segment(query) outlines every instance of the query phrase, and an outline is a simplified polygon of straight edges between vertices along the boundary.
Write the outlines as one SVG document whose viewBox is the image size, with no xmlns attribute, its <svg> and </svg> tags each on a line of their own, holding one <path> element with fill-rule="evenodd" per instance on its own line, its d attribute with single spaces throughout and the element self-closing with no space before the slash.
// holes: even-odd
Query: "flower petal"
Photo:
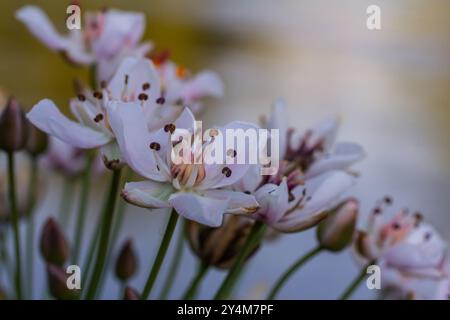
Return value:
<svg viewBox="0 0 450 320">
<path fill-rule="evenodd" d="M 220 199 L 229 201 L 228 207 L 225 213 L 240 214 L 250 214 L 254 213 L 259 209 L 259 205 L 254 196 L 240 192 L 228 190 L 210 190 L 203 192 L 203 195 L 209 198 Z"/>
<path fill-rule="evenodd" d="M 226 161 L 228 152 L 227 133 L 226 135 L 227 130 L 239 130 L 243 133 L 243 136 L 239 136 L 238 139 L 245 139 L 244 135 L 251 130 L 255 130 L 258 137 L 257 126 L 251 123 L 239 121 L 234 121 L 221 128 L 216 129 L 221 132 L 223 139 L 223 164 L 205 164 L 206 177 L 199 187 L 201 189 L 212 189 L 230 186 L 242 179 L 253 164 L 249 163 L 251 153 L 255 153 L 256 157 L 259 155 L 258 142 L 252 143 L 247 137 L 241 147 L 239 143 L 236 143 L 236 136 L 233 137 L 234 141 L 229 141 L 229 144 L 234 147 L 234 151 L 236 151 L 236 155 L 233 163 L 226 164 Z M 226 168 L 230 169 L 232 175 L 225 175 L 222 171 Z M 238 131 L 233 131 L 236 135 Z"/>
<path fill-rule="evenodd" d="M 94 130 L 88 127 L 84 126 L 69 119 L 63 115 L 52 101 L 48 99 L 44 99 L 34 106 L 31 111 L 27 114 L 27 118 L 36 126 L 43 131 L 58 138 L 63 141 L 75 147 L 82 148 L 95 148 L 106 144 L 111 141 L 111 137 L 102 132 Z"/>
<path fill-rule="evenodd" d="M 104 20 L 104 26 L 99 38 L 92 43 L 93 50 L 98 57 L 107 58 L 111 58 L 121 52 L 125 48 L 134 48 L 143 35 L 145 25 L 145 15 L 137 12 L 127 12 L 119 10 L 110 9 L 105 13 Z"/>
<path fill-rule="evenodd" d="M 152 62 L 148 59 L 132 57 L 126 57 L 121 62 L 116 72 L 110 82 L 108 88 L 113 99 L 120 100 L 126 97 L 128 101 L 137 100 L 139 94 L 145 92 L 148 97 L 148 101 L 143 105 L 154 103 L 160 96 L 160 90 L 161 92 L 159 76 Z M 148 84 L 151 86 L 147 89 L 143 88 L 143 84 Z M 125 79 L 127 79 L 127 84 L 125 84 Z"/>
<path fill-rule="evenodd" d="M 264 221 L 268 224 L 271 225 L 279 221 L 281 217 L 285 214 L 288 208 L 289 204 L 289 197 L 287 183 L 286 178 L 283 178 L 283 180 L 279 186 L 272 184 L 267 184 L 263 186 L 257 190 L 255 195 L 257 200 L 260 205 L 260 209 L 258 210 L 257 215 Z"/>
<path fill-rule="evenodd" d="M 198 99 L 208 96 L 215 97 L 219 97 L 223 96 L 224 88 L 223 83 L 220 78 L 215 72 L 209 71 L 203 71 L 198 74 L 192 79 L 187 81 L 181 88 L 180 97 L 188 104 Z"/>
<path fill-rule="evenodd" d="M 306 195 L 310 197 L 308 201 L 297 209 L 284 216 L 277 224 L 274 228 L 288 232 L 302 230 L 306 226 L 312 226 L 317 223 L 327 215 L 323 215 L 324 211 L 335 205 L 341 195 L 351 187 L 355 182 L 355 178 L 347 173 L 340 171 L 335 171 L 325 175 L 327 177 L 318 177 L 306 182 Z"/>
<path fill-rule="evenodd" d="M 16 13 L 16 18 L 26 25 L 30 32 L 48 47 L 55 51 L 61 51 L 67 49 L 68 45 L 68 38 L 60 35 L 55 29 L 49 20 L 47 16 L 41 9 L 36 6 L 31 5 L 27 5 L 19 9 Z"/>
<path fill-rule="evenodd" d="M 162 141 L 160 137 L 150 133 L 147 127 L 140 104 L 133 102 L 124 102 L 112 101 L 108 103 L 107 110 L 109 121 L 118 143 L 123 157 L 129 166 L 135 171 L 144 177 L 152 180 L 161 181 L 168 181 L 168 179 L 163 173 L 161 169 L 156 162 L 155 156 L 149 146 L 152 142 L 156 142 L 162 145 L 166 141 Z"/>
<path fill-rule="evenodd" d="M 169 202 L 179 214 L 190 220 L 213 227 L 218 227 L 222 224 L 223 216 L 229 205 L 229 200 L 215 199 L 198 195 L 198 194 L 186 192 L 178 192 L 171 195 L 169 199 Z"/>
<path fill-rule="evenodd" d="M 337 170 L 344 169 L 356 162 L 364 158 L 365 154 L 363 148 L 359 144 L 353 143 L 337 143 L 333 148 L 330 154 L 319 159 L 312 164 L 308 170 L 305 175 L 306 179 L 312 177 L 330 170 Z"/>
<path fill-rule="evenodd" d="M 148 208 L 165 208 L 170 207 L 168 200 L 170 196 L 174 191 L 170 183 L 164 183 L 149 181 L 142 181 L 140 182 L 134 182 L 126 183 L 121 195 L 126 201 L 137 206 Z"/>
</svg>

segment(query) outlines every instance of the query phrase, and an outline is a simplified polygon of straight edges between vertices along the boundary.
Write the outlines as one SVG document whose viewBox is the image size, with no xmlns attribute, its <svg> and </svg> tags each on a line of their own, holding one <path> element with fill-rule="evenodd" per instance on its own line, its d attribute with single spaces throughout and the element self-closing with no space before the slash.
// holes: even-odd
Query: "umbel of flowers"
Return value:
<svg viewBox="0 0 450 320">
<path fill-rule="evenodd" d="M 259 124 L 237 121 L 212 128 L 198 140 L 196 122 L 201 116 L 207 97 L 222 98 L 224 89 L 220 77 L 213 71 L 202 71 L 196 74 L 172 61 L 166 53 L 157 53 L 150 42 L 141 42 L 145 27 L 145 16 L 141 13 L 109 9 L 84 14 L 84 28 L 64 34 L 58 33 L 44 12 L 36 6 L 25 6 L 17 11 L 16 16 L 38 40 L 72 64 L 90 68 L 94 81 L 89 85 L 79 83 L 68 105 L 73 116 L 66 117 L 49 97 L 42 97 L 25 115 L 16 99 L 10 99 L 0 118 L 0 147 L 8 156 L 8 188 L 0 196 L 7 198 L 0 214 L 2 226 L 13 229 L 15 256 L 14 280 L 5 294 L 16 299 L 32 298 L 32 277 L 25 286 L 22 259 L 33 268 L 34 234 L 33 213 L 39 198 L 37 182 L 40 170 L 57 171 L 65 181 L 58 214 L 47 221 L 41 233 L 40 252 L 46 265 L 49 293 L 56 299 L 95 299 L 101 295 L 107 264 L 111 261 L 126 202 L 149 210 L 162 209 L 170 213 L 162 238 L 145 282 L 138 287 L 129 287 L 129 279 L 135 275 L 139 261 L 130 238 L 125 242 L 116 256 L 114 270 L 122 288 L 117 297 L 127 299 L 146 299 L 156 296 L 153 289 L 178 222 L 183 223 L 169 271 L 159 298 L 166 298 L 182 260 L 183 243 L 187 240 L 199 261 L 199 269 L 190 282 L 183 296 L 186 300 L 194 298 L 207 271 L 216 266 L 228 273 L 212 298 L 221 299 L 229 298 L 247 262 L 268 242 L 287 233 L 300 232 L 317 226 L 317 246 L 301 257 L 281 275 L 267 296 L 274 299 L 294 272 L 321 251 L 339 252 L 351 245 L 364 266 L 376 262 L 389 273 L 389 289 L 398 296 L 424 297 L 412 285 L 417 279 L 430 278 L 437 282 L 436 297 L 448 296 L 448 267 L 445 243 L 431 226 L 423 224 L 418 217 L 401 213 L 390 222 L 380 223 L 381 212 L 385 205 L 381 203 L 370 219 L 368 231 L 355 231 L 360 204 L 356 198 L 343 196 L 358 180 L 350 167 L 366 155 L 358 143 L 337 141 L 339 121 L 331 116 L 304 132 L 288 124 L 288 108 L 281 98 L 273 103 L 271 115 Z M 238 163 L 238 157 L 248 158 L 248 149 L 241 150 L 224 134 L 228 130 L 252 130 L 260 129 L 277 129 L 278 135 L 270 135 L 259 147 L 269 153 L 274 139 L 279 147 L 279 166 L 271 175 L 260 175 L 269 164 Z M 109 180 L 98 221 L 87 248 L 83 250 L 85 222 L 93 176 L 105 173 L 105 166 Z M 15 153 L 25 148 L 31 161 L 30 187 L 26 199 L 16 187 Z M 70 262 L 76 264 L 85 261 L 81 288 L 71 291 L 66 287 L 67 277 L 62 268 Z M 69 199 L 73 198 L 72 185 L 81 184 L 73 239 L 69 239 L 66 223 Z M 207 162 L 205 156 L 220 137 L 227 147 L 222 154 L 232 161 Z M 25 216 L 27 227 L 26 251 L 22 249 L 19 221 L 20 216 Z M 189 147 L 182 156 L 190 161 L 176 162 L 172 154 L 181 146 Z M 348 298 L 361 280 L 357 279 L 342 295 Z"/>
</svg>

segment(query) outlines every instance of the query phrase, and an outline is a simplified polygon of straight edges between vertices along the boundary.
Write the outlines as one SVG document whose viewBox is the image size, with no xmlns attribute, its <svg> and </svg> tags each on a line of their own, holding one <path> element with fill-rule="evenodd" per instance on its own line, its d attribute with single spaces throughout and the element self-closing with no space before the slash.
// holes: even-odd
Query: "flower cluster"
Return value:
<svg viewBox="0 0 450 320">
<path fill-rule="evenodd" d="M 17 298 L 22 298 L 18 213 L 25 210 L 32 229 L 32 213 L 36 196 L 30 182 L 29 200 L 24 209 L 18 207 L 14 183 L 14 153 L 26 148 L 37 175 L 37 157 L 41 155 L 46 167 L 58 172 L 71 181 L 83 180 L 73 248 L 65 235 L 65 219 L 48 218 L 41 236 L 40 250 L 46 264 L 50 293 L 57 299 L 98 298 L 105 268 L 122 220 L 118 215 L 117 200 L 119 196 L 132 205 L 171 213 L 156 257 L 142 291 L 125 285 L 139 267 L 131 240 L 127 240 L 120 250 L 115 268 L 115 275 L 124 287 L 124 299 L 146 299 L 150 296 L 179 217 L 184 219 L 186 238 L 201 261 L 198 275 L 193 280 L 184 297 L 189 299 L 194 297 L 201 279 L 210 266 L 230 270 L 214 298 L 228 298 L 246 261 L 264 244 L 264 239 L 317 227 L 317 247 L 299 260 L 276 283 L 268 298 L 274 298 L 290 275 L 311 257 L 323 250 L 338 252 L 351 245 L 363 265 L 375 263 L 382 267 L 384 280 L 395 295 L 421 297 L 425 295 L 415 288 L 416 280 L 429 279 L 436 282 L 435 297 L 447 297 L 449 293 L 449 262 L 445 243 L 431 226 L 422 222 L 421 216 L 402 211 L 387 222 L 382 212 L 391 201 L 388 197 L 371 213 L 369 227 L 366 231 L 356 231 L 359 202 L 355 197 L 343 197 L 357 181 L 358 175 L 350 167 L 365 157 L 364 149 L 357 143 L 337 141 L 339 122 L 336 117 L 327 118 L 310 129 L 303 131 L 289 125 L 287 104 L 281 99 L 274 101 L 270 115 L 259 124 L 237 121 L 214 127 L 203 133 L 197 126 L 207 97 L 222 98 L 224 89 L 222 81 L 215 72 L 207 70 L 195 74 L 171 60 L 166 51 L 156 52 L 150 42 L 141 42 L 145 27 L 145 16 L 141 13 L 109 9 L 84 14 L 84 28 L 62 35 L 58 33 L 42 10 L 34 6 L 26 6 L 17 11 L 16 16 L 41 42 L 73 64 L 90 67 L 94 81 L 89 85 L 78 83 L 74 97 L 67 103 L 73 118 L 66 117 L 51 99 L 46 98 L 35 104 L 25 116 L 16 100 L 10 100 L 0 119 L 0 148 L 8 154 L 10 179 L 8 205 L 0 207 L 0 221 L 11 219 L 14 227 L 17 266 L 15 287 Z M 72 292 L 65 287 L 67 277 L 62 268 L 69 258 L 78 263 L 83 235 L 84 220 L 92 174 L 106 171 L 111 170 L 111 181 L 86 260 L 91 270 L 83 287 Z M 258 152 L 266 154 L 271 162 L 252 163 L 246 135 L 250 130 L 267 130 L 266 139 L 258 139 Z M 230 130 L 243 133 L 241 144 L 225 133 Z M 209 161 L 212 153 L 223 161 Z M 67 209 L 63 197 L 60 214 Z M 125 179 L 121 180 L 122 171 L 128 172 Z M 0 197 L 6 195 L 0 185 Z M 169 275 L 167 291 L 172 280 Z"/>
</svg>

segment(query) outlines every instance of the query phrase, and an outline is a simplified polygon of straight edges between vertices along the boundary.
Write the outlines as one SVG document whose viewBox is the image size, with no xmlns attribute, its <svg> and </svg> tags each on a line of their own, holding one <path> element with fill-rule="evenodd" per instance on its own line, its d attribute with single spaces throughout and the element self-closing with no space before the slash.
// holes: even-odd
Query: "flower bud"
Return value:
<svg viewBox="0 0 450 320">
<path fill-rule="evenodd" d="M 195 254 L 200 258 L 202 262 L 222 269 L 228 269 L 233 266 L 238 254 L 242 249 L 246 241 L 252 227 L 254 221 L 238 216 L 229 215 L 225 217 L 223 225 L 218 228 L 213 228 L 191 221 L 186 221 L 186 233 L 190 244 Z M 252 254 L 259 248 L 257 246 Z"/>
<path fill-rule="evenodd" d="M 338 251 L 342 250 L 351 243 L 355 229 L 359 206 L 357 199 L 350 198 L 342 202 L 330 212 L 327 218 L 320 223 L 317 229 L 317 238 L 322 248 L 332 251 Z"/>
<path fill-rule="evenodd" d="M 47 269 L 48 285 L 50 293 L 55 299 L 62 300 L 74 300 L 78 298 L 80 293 L 80 290 L 73 289 L 69 289 L 67 285 L 67 280 L 69 275 L 66 273 L 64 269 L 58 266 L 52 264 L 48 264 Z"/>
<path fill-rule="evenodd" d="M 60 266 L 64 264 L 67 259 L 69 255 L 69 246 L 67 241 L 63 233 L 60 228 L 56 222 L 53 218 L 49 218 L 45 224 L 42 232 L 41 239 L 41 253 L 45 261 L 52 264 Z"/>
<path fill-rule="evenodd" d="M 134 288 L 127 286 L 125 289 L 124 293 L 123 300 L 139 300 L 139 294 Z"/>
<path fill-rule="evenodd" d="M 137 258 L 134 250 L 132 241 L 129 238 L 124 244 L 121 249 L 119 255 L 117 259 L 115 268 L 116 276 L 119 280 L 125 281 L 132 277 L 136 273 L 137 267 Z"/>
<path fill-rule="evenodd" d="M 1 149 L 7 152 L 14 152 L 22 149 L 26 146 L 28 131 L 27 121 L 23 112 L 17 101 L 13 98 L 10 98 L 4 110 L 0 117 L 0 149 Z"/>
<path fill-rule="evenodd" d="M 25 147 L 26 151 L 32 156 L 38 156 L 42 154 L 46 151 L 48 143 L 48 135 L 36 127 L 30 122 L 28 120 L 28 138 L 27 143 Z"/>
</svg>

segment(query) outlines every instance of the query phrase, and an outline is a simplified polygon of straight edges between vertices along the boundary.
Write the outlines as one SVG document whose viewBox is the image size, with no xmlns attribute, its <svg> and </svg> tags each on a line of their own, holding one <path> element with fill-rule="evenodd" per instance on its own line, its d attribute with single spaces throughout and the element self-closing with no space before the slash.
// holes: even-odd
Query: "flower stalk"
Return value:
<svg viewBox="0 0 450 320">
<path fill-rule="evenodd" d="M 114 170 L 112 179 L 102 215 L 103 218 L 99 241 L 97 254 L 92 275 L 86 295 L 86 299 L 90 300 L 95 298 L 105 263 L 108 250 L 108 246 L 116 202 L 120 182 L 121 170 Z"/>
<path fill-rule="evenodd" d="M 11 212 L 12 221 L 14 237 L 14 246 L 16 263 L 16 267 L 14 279 L 16 294 L 17 299 L 21 300 L 23 296 L 22 295 L 22 286 L 21 263 L 21 256 L 20 251 L 21 245 L 20 241 L 19 218 L 19 214 L 17 206 L 16 190 L 15 171 L 15 161 L 13 152 L 8 152 L 8 168 L 9 190 L 9 200 Z"/>
<path fill-rule="evenodd" d="M 198 290 L 198 287 L 201 282 L 206 274 L 209 268 L 209 266 L 208 265 L 204 263 L 200 263 L 196 276 L 193 279 L 189 287 L 183 297 L 183 300 L 192 300 L 195 296 Z"/>
<path fill-rule="evenodd" d="M 153 287 L 162 264 L 168 248 L 179 217 L 177 212 L 173 209 L 170 216 L 167 226 L 156 257 L 149 275 L 142 293 L 141 295 L 141 299 L 146 300 L 149 296 Z"/>
<path fill-rule="evenodd" d="M 182 219 L 182 226 L 180 226 L 180 233 L 178 237 L 175 249 L 169 270 L 163 286 L 163 289 L 159 297 L 160 300 L 165 300 L 168 296 L 178 271 L 183 254 L 184 242 L 184 233 L 183 235 L 185 221 Z"/>
<path fill-rule="evenodd" d="M 86 166 L 82 176 L 80 195 L 80 199 L 75 230 L 74 246 L 74 250 L 72 260 L 75 264 L 79 258 L 80 248 L 83 237 L 87 207 L 88 205 L 90 189 L 91 184 L 90 181 L 90 175 L 92 167 L 93 159 L 93 155 L 89 155 L 86 161 Z"/>
<path fill-rule="evenodd" d="M 257 221 L 253 226 L 251 231 L 245 244 L 237 258 L 233 266 L 217 292 L 214 299 L 218 300 L 222 300 L 228 298 L 239 276 L 244 265 L 246 259 L 253 250 L 260 242 L 266 230 L 267 226 L 263 223 L 261 221 Z"/>
<path fill-rule="evenodd" d="M 370 263 L 363 267 L 360 272 L 341 295 L 338 300 L 348 300 L 361 283 L 364 279 L 367 274 L 367 267 L 375 263 L 376 262 L 370 262 Z"/>
<path fill-rule="evenodd" d="M 293 274 L 307 262 L 324 249 L 318 246 L 308 252 L 303 256 L 293 263 L 287 270 L 277 281 L 270 292 L 267 298 L 269 300 L 274 300 L 281 289 L 286 283 Z"/>
</svg>

